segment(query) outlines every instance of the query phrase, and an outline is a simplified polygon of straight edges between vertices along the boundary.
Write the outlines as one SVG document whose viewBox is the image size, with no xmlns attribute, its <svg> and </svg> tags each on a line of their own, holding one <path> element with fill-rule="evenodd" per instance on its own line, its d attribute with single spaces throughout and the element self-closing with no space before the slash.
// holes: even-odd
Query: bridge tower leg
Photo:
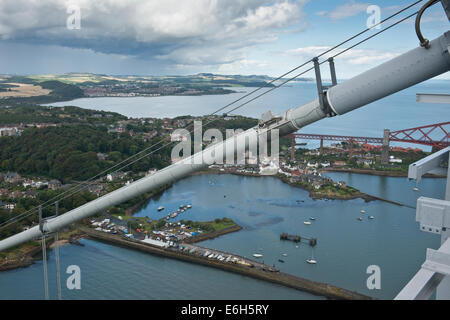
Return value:
<svg viewBox="0 0 450 320">
<path fill-rule="evenodd" d="M 323 155 L 323 150 L 324 152 L 323 147 L 323 139 L 321 139 L 320 142 L 320 155 Z"/>
<path fill-rule="evenodd" d="M 389 129 L 385 129 L 384 132 L 382 148 L 381 155 L 381 163 L 384 164 L 388 164 L 389 162 L 389 147 L 390 139 L 389 141 L 390 135 L 390 131 Z"/>
<path fill-rule="evenodd" d="M 295 159 L 295 149 L 296 143 L 295 136 L 293 135 L 291 135 L 291 161 L 294 161 Z"/>
<path fill-rule="evenodd" d="M 353 141 L 351 138 L 349 141 L 348 139 L 348 145 L 349 155 L 349 159 L 350 161 L 353 157 Z"/>
</svg>

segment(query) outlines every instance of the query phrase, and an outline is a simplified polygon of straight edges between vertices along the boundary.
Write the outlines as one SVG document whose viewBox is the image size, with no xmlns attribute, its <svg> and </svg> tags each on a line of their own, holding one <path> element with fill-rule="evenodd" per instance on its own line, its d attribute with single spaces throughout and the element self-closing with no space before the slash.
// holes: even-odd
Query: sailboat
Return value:
<svg viewBox="0 0 450 320">
<path fill-rule="evenodd" d="M 263 256 L 262 251 L 264 250 L 261 248 L 260 247 L 257 251 L 257 253 L 255 253 L 254 252 L 253 257 L 258 258 L 262 258 Z"/>
<path fill-rule="evenodd" d="M 311 258 L 306 260 L 307 263 L 312 264 L 317 264 L 317 262 L 314 258 L 314 249 L 312 249 L 312 251 Z"/>
</svg>

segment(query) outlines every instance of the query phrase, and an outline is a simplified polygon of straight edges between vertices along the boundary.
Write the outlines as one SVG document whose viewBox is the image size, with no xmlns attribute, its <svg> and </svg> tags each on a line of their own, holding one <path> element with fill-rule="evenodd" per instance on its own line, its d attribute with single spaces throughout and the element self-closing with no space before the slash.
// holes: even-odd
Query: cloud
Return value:
<svg viewBox="0 0 450 320">
<path fill-rule="evenodd" d="M 88 49 L 101 53 L 131 56 L 141 59 L 153 59 L 168 63 L 203 65 L 229 64 L 246 59 L 245 48 L 276 40 L 280 34 L 303 20 L 302 8 L 306 0 L 166 0 L 130 0 L 126 1 L 114 0 L 73 0 L 64 2 L 60 0 L 0 0 L 0 40 L 42 45 L 53 45 L 79 49 Z M 70 30 L 66 28 L 66 21 L 69 16 L 67 9 L 68 5 L 78 5 L 81 11 L 81 30 Z"/>
<path fill-rule="evenodd" d="M 397 56 L 399 54 L 390 52 L 374 50 L 364 49 L 351 49 L 336 58 L 345 63 L 352 65 L 371 65 L 376 63 L 378 64 L 391 59 Z M 287 54 L 291 56 L 301 57 L 306 60 L 318 55 L 330 49 L 330 46 L 310 46 L 308 47 L 303 47 L 290 50 L 287 51 Z M 332 51 L 323 57 L 322 59 L 326 59 L 332 56 L 341 51 L 345 50 L 345 48 L 339 48 L 339 51 L 336 50 Z"/>
<path fill-rule="evenodd" d="M 315 13 L 318 15 L 327 17 L 334 21 L 345 19 L 359 14 L 366 11 L 370 4 L 366 3 L 360 3 L 353 0 L 337 7 L 331 11 L 322 11 Z"/>
</svg>

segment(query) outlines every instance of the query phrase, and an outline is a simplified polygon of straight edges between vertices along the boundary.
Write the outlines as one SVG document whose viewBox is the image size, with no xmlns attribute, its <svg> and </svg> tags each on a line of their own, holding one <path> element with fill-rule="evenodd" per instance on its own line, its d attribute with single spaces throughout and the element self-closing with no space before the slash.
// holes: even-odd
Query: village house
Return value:
<svg viewBox="0 0 450 320">
<path fill-rule="evenodd" d="M 338 183 L 339 187 L 344 188 L 348 187 L 347 186 L 346 182 L 342 181 L 339 181 Z"/>
<path fill-rule="evenodd" d="M 362 165 L 366 167 L 368 167 L 374 164 L 374 161 L 370 159 L 357 158 L 356 162 L 358 165 Z"/>
<path fill-rule="evenodd" d="M 24 197 L 27 198 L 31 199 L 35 199 L 37 194 L 35 191 L 31 190 L 28 190 L 24 192 Z"/>
<path fill-rule="evenodd" d="M 171 141 L 177 142 L 186 141 L 187 141 L 187 137 L 181 134 L 177 133 L 172 133 L 171 136 Z"/>
<path fill-rule="evenodd" d="M 103 160 L 103 161 L 107 159 L 108 157 L 108 155 L 104 153 L 97 153 L 97 156 L 98 160 Z"/>
<path fill-rule="evenodd" d="M 318 168 L 319 164 L 316 162 L 311 162 L 311 161 L 307 163 L 307 167 L 312 168 Z"/>
<path fill-rule="evenodd" d="M 111 182 L 115 180 L 118 180 L 122 179 L 127 176 L 127 173 L 121 172 L 114 172 L 107 175 L 107 181 Z"/>
<path fill-rule="evenodd" d="M 9 194 L 9 190 L 5 188 L 1 188 L 3 189 L 0 189 L 0 197 L 7 197 Z"/>
<path fill-rule="evenodd" d="M 22 193 L 20 191 L 16 190 L 12 192 L 9 195 L 10 198 L 12 199 L 16 199 L 22 197 Z"/>
<path fill-rule="evenodd" d="M 15 209 L 16 205 L 17 204 L 11 203 L 6 203 L 8 204 L 4 204 L 4 208 L 7 210 L 10 210 L 11 211 Z"/>
<path fill-rule="evenodd" d="M 9 136 L 20 136 L 22 132 L 22 130 L 20 130 L 16 127 L 7 127 L 5 128 L 0 128 L 0 137 Z"/>
<path fill-rule="evenodd" d="M 401 164 L 403 162 L 402 159 L 395 158 L 394 156 L 390 156 L 389 162 L 392 163 L 396 163 Z"/>
<path fill-rule="evenodd" d="M 62 183 L 58 180 L 55 179 L 48 182 L 48 188 L 52 190 L 55 190 L 61 187 Z"/>
<path fill-rule="evenodd" d="M 88 186 L 88 191 L 99 196 L 102 192 L 104 188 L 102 184 L 93 184 Z"/>
<path fill-rule="evenodd" d="M 345 161 L 335 161 L 334 163 L 334 167 L 342 167 L 346 165 Z"/>
<path fill-rule="evenodd" d="M 142 137 L 145 142 L 150 141 L 150 140 L 158 135 L 158 132 L 156 130 L 152 130 L 154 131 L 151 131 L 147 133 L 143 133 Z"/>
<path fill-rule="evenodd" d="M 301 175 L 295 175 L 291 178 L 291 182 L 300 182 L 307 183 L 311 185 L 316 189 L 320 189 L 321 187 L 325 185 L 331 184 L 334 182 L 330 179 L 319 175 L 309 174 L 305 174 Z"/>
<path fill-rule="evenodd" d="M 13 172 L 8 172 L 4 177 L 5 182 L 9 183 L 14 184 L 21 182 L 22 180 L 21 176 L 17 173 Z"/>
</svg>

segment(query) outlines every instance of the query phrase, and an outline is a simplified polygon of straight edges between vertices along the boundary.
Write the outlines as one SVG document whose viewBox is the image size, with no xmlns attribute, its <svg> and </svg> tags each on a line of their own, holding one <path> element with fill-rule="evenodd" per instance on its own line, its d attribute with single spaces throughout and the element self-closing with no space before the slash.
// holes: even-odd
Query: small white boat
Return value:
<svg viewBox="0 0 450 320">
<path fill-rule="evenodd" d="M 412 189 L 415 191 L 419 191 L 419 188 L 415 187 Z"/>
<path fill-rule="evenodd" d="M 283 253 L 282 256 L 286 257 L 288 255 L 285 253 Z"/>
<path fill-rule="evenodd" d="M 316 219 L 312 217 L 308 218 L 312 221 L 315 221 Z"/>
<path fill-rule="evenodd" d="M 369 219 L 373 220 L 374 218 L 374 216 L 370 216 Z"/>
<path fill-rule="evenodd" d="M 156 209 L 159 211 L 161 211 L 165 209 L 163 208 L 165 207 L 161 206 Z"/>
<path fill-rule="evenodd" d="M 367 212 L 364 210 L 359 211 L 363 214 L 365 214 Z"/>
<path fill-rule="evenodd" d="M 190 205 L 187 205 L 188 210 L 189 209 L 192 208 L 192 205 L 188 204 Z"/>
<path fill-rule="evenodd" d="M 306 260 L 307 263 L 312 264 L 317 264 L 317 262 L 314 258 L 314 249 L 312 249 L 312 251 L 311 258 Z"/>
<path fill-rule="evenodd" d="M 307 221 L 305 221 L 304 224 L 307 225 L 311 225 L 311 222 Z"/>
<path fill-rule="evenodd" d="M 260 258 L 264 256 L 261 254 L 253 254 L 253 257 L 258 258 Z"/>
</svg>

